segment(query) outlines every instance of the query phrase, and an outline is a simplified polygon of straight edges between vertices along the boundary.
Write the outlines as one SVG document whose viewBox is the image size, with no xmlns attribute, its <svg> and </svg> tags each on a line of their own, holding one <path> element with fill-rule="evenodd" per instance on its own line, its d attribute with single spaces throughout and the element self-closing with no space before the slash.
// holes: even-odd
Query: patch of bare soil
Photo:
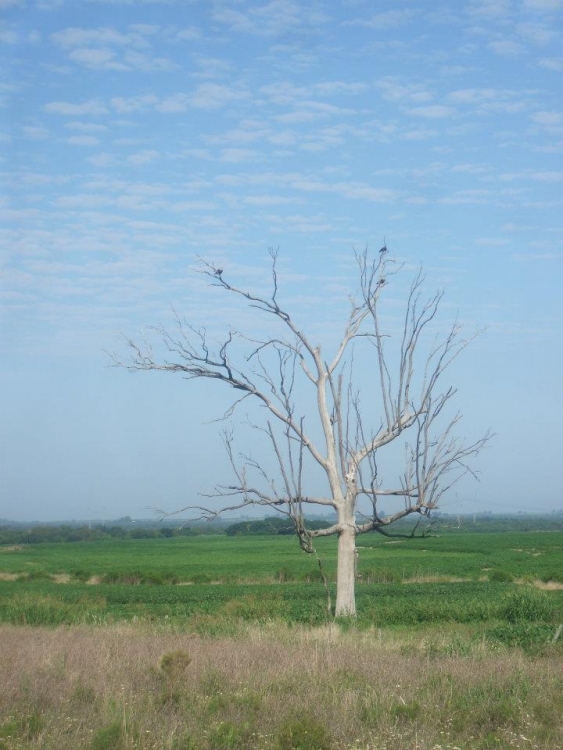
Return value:
<svg viewBox="0 0 563 750">
<path fill-rule="evenodd" d="M 534 583 L 535 586 L 543 590 L 550 591 L 559 590 L 563 590 L 563 583 L 553 581 L 545 582 L 538 580 L 537 579 Z"/>
<path fill-rule="evenodd" d="M 61 584 L 69 583 L 72 577 L 68 574 L 62 573 L 64 574 L 54 574 L 50 576 L 51 581 L 55 583 L 63 583 Z"/>
<path fill-rule="evenodd" d="M 8 545 L 10 546 L 6 546 L 0 547 L 0 552 L 17 551 L 18 551 L 23 549 L 22 545 Z"/>
<path fill-rule="evenodd" d="M 4 572 L 0 571 L 0 580 L 7 581 L 13 581 L 18 580 L 20 574 Z"/>
</svg>

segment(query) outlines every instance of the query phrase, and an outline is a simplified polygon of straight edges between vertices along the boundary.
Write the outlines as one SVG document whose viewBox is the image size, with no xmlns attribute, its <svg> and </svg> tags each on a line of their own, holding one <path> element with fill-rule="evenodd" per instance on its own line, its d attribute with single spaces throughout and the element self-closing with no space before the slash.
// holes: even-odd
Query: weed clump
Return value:
<svg viewBox="0 0 563 750">
<path fill-rule="evenodd" d="M 125 737 L 124 734 L 122 724 L 116 721 L 109 725 L 96 731 L 92 739 L 91 750 L 121 750 L 124 746 Z"/>
<path fill-rule="evenodd" d="M 502 569 L 498 569 L 491 572 L 488 579 L 492 582 L 507 583 L 513 582 L 514 578 L 512 574 L 508 571 Z"/>
<path fill-rule="evenodd" d="M 307 714 L 302 715 L 285 721 L 278 729 L 277 734 L 278 750 L 330 750 L 333 746 L 332 739 L 325 727 L 311 716 Z"/>
<path fill-rule="evenodd" d="M 541 622 L 546 623 L 551 621 L 553 616 L 554 610 L 552 602 L 546 593 L 532 588 L 524 588 L 523 590 L 509 595 L 501 609 L 501 618 L 512 624 L 524 622 Z"/>
<path fill-rule="evenodd" d="M 163 655 L 160 662 L 160 669 L 169 679 L 177 679 L 185 674 L 187 668 L 191 662 L 191 657 L 186 651 L 178 650 Z"/>
</svg>

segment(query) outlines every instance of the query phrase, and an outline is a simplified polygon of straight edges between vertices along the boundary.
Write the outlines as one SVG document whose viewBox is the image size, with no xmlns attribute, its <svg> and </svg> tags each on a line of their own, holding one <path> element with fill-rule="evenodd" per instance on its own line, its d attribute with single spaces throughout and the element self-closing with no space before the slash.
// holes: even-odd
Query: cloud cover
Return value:
<svg viewBox="0 0 563 750">
<path fill-rule="evenodd" d="M 139 456 L 151 454 L 141 415 L 151 397 L 150 426 L 176 459 L 166 464 L 171 474 L 191 450 L 199 451 L 188 493 L 209 488 L 212 468 L 204 442 L 192 446 L 187 425 L 158 418 L 159 385 L 134 386 L 138 403 L 123 398 L 123 373 L 106 370 L 102 350 L 118 346 L 120 330 L 131 333 L 171 319 L 171 303 L 211 327 L 237 322 L 192 274 L 198 256 L 210 257 L 255 286 L 267 283 L 266 247 L 280 245 L 287 299 L 295 301 L 298 316 L 329 332 L 346 309 L 345 289 L 354 290 L 352 248 L 386 241 L 409 268 L 424 262 L 430 287 L 446 286 L 449 310 L 472 327 L 489 327 L 465 369 L 457 372 L 469 430 L 491 426 L 501 435 L 484 461 L 483 484 L 465 491 L 461 506 L 534 508 L 557 506 L 557 480 L 549 462 L 560 436 L 561 405 L 549 397 L 562 364 L 560 290 L 563 247 L 562 196 L 563 110 L 560 81 L 563 4 L 558 0 L 467 0 L 454 15 L 448 3 L 387 3 L 374 12 L 367 3 L 323 0 L 219 2 L 89 0 L 80 5 L 62 0 L 0 0 L 3 81 L 0 85 L 3 190 L 0 205 L 2 336 L 0 340 L 5 395 L 19 408 L 3 425 L 3 447 L 10 467 L 3 515 L 70 515 L 75 497 L 94 514 L 108 507 L 136 515 L 158 495 L 161 472 L 154 463 L 141 483 L 135 474 Z M 28 440 L 35 424 L 29 404 L 43 392 L 44 436 L 56 455 L 49 462 L 44 445 Z M 117 432 L 114 445 L 125 474 L 101 447 L 108 435 L 101 413 Z M 105 483 L 93 479 L 99 463 L 83 452 L 103 452 L 112 467 Z M 184 471 L 167 481 L 170 506 L 183 494 Z M 179 388 L 194 422 L 212 417 Z M 540 431 L 540 446 L 528 462 L 528 444 L 516 435 Z M 68 487 L 56 478 L 67 466 L 82 467 Z M 92 443 L 79 452 L 82 417 L 85 412 Z M 41 504 L 42 495 L 59 498 L 48 512 Z M 62 395 L 48 412 L 50 390 Z M 100 505 L 100 495 L 113 498 L 108 506 Z M 336 287 L 343 306 L 333 303 Z M 64 409 L 65 390 L 73 397 Z"/>
</svg>

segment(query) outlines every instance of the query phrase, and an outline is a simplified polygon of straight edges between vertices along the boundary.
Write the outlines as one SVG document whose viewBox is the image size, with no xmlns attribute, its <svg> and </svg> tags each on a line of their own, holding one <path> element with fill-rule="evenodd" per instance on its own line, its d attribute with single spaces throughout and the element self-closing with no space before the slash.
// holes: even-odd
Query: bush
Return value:
<svg viewBox="0 0 563 750">
<path fill-rule="evenodd" d="M 553 628 L 546 624 L 536 624 L 525 622 L 518 623 L 508 623 L 497 626 L 487 631 L 487 635 L 509 647 L 518 647 L 529 654 L 538 655 L 545 651 L 550 645 L 553 638 L 554 632 Z"/>
<path fill-rule="evenodd" d="M 514 578 L 510 572 L 503 570 L 494 570 L 489 576 L 489 581 L 494 582 L 508 583 L 513 582 Z"/>
<path fill-rule="evenodd" d="M 287 720 L 282 724 L 277 733 L 278 745 L 279 750 L 329 750 L 332 746 L 332 741 L 325 727 L 313 718 L 307 715 L 296 718 Z"/>
<path fill-rule="evenodd" d="M 553 605 L 548 595 L 544 592 L 530 588 L 526 588 L 521 591 L 512 594 L 506 599 L 504 604 L 501 608 L 501 617 L 510 623 L 531 622 L 550 622 L 553 616 Z"/>
<path fill-rule="evenodd" d="M 208 741 L 208 747 L 212 750 L 223 750 L 243 748 L 247 745 L 247 741 L 252 733 L 250 726 L 246 723 L 241 725 L 230 722 L 222 722 L 212 728 L 209 734 Z"/>
<path fill-rule="evenodd" d="M 104 728 L 97 730 L 94 735 L 92 741 L 92 750 L 119 750 L 123 747 L 124 743 L 123 729 L 120 722 L 115 722 Z"/>
<path fill-rule="evenodd" d="M 191 661 L 191 658 L 187 652 L 179 650 L 164 654 L 160 662 L 160 668 L 167 677 L 171 679 L 177 679 L 181 677 L 185 674 L 187 668 Z"/>
</svg>

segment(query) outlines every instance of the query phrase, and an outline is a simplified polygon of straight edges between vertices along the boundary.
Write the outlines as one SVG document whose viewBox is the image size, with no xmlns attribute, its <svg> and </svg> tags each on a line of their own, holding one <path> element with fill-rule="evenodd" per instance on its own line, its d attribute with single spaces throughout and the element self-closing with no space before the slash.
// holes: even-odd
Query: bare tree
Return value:
<svg viewBox="0 0 563 750">
<path fill-rule="evenodd" d="M 212 496 L 224 499 L 220 511 L 200 505 L 186 507 L 177 512 L 195 511 L 206 518 L 251 505 L 274 509 L 291 517 L 302 549 L 314 554 L 314 538 L 334 535 L 338 536 L 336 616 L 355 616 L 356 536 L 373 531 L 386 534 L 393 523 L 410 515 L 429 516 L 444 493 L 463 475 L 472 471 L 468 463 L 490 439 L 489 433 L 468 445 L 453 434 L 461 415 L 445 416 L 445 411 L 456 392 L 451 386 L 441 390 L 442 373 L 472 338 L 462 338 L 459 324 L 455 323 L 441 336 L 433 337 L 430 331 L 444 293 L 422 299 L 423 274 L 416 275 L 406 299 L 400 332 L 395 337 L 384 331 L 379 302 L 398 270 L 385 245 L 374 260 L 365 252 L 357 255 L 361 295 L 358 302 L 353 301 L 344 331 L 331 359 L 325 359 L 320 345 L 315 345 L 278 301 L 277 251 L 272 251 L 272 286 L 270 296 L 260 296 L 231 284 L 224 270 L 204 261 L 200 271 L 211 279 L 211 285 L 242 299 L 254 310 L 271 317 L 272 335 L 264 339 L 250 338 L 231 330 L 216 344 L 205 331 L 177 316 L 175 330 L 157 329 L 167 351 L 163 360 L 155 357 L 151 348 L 129 339 L 130 360 L 116 363 L 129 369 L 174 372 L 188 379 L 213 379 L 232 389 L 237 398 L 224 416 L 228 419 L 247 398 L 263 406 L 265 417 L 252 427 L 261 430 L 275 460 L 273 473 L 262 459 L 235 454 L 232 433 L 225 433 L 225 446 L 235 479 L 234 484 L 218 487 Z M 375 428 L 367 423 L 367 417 L 354 383 L 353 349 L 357 345 L 367 346 L 367 354 L 371 356 L 369 402 L 381 405 L 381 417 Z M 404 435 L 407 440 L 404 464 L 395 486 L 385 486 L 380 476 L 379 458 L 383 448 Z M 308 529 L 304 510 L 312 506 L 333 510 L 336 520 L 329 528 Z M 310 475 L 321 473 L 327 491 L 321 494 L 307 494 Z M 398 506 L 388 515 L 381 508 L 382 497 Z"/>
</svg>

